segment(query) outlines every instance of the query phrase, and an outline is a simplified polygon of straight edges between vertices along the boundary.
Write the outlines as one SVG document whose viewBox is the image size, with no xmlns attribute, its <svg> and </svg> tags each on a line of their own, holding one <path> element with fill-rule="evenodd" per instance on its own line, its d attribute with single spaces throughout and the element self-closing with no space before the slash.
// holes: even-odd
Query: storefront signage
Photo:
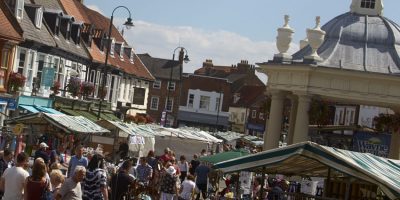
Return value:
<svg viewBox="0 0 400 200">
<path fill-rule="evenodd" d="M 390 147 L 391 135 L 387 134 L 379 133 L 380 134 L 375 133 L 363 132 L 357 132 L 353 134 L 353 150 L 359 152 L 366 153 L 370 153 L 374 155 L 384 157 L 388 157 Z"/>
<path fill-rule="evenodd" d="M 53 86 L 55 73 L 55 69 L 54 68 L 46 67 L 44 68 L 43 69 L 43 74 L 42 81 L 42 85 L 49 87 Z"/>
<path fill-rule="evenodd" d="M 17 104 L 16 100 L 12 98 L 8 98 L 0 97 L 0 102 L 3 102 L 7 104 L 7 109 L 10 110 L 16 110 L 17 106 Z M 2 113 L 5 110 L 1 110 Z"/>
</svg>

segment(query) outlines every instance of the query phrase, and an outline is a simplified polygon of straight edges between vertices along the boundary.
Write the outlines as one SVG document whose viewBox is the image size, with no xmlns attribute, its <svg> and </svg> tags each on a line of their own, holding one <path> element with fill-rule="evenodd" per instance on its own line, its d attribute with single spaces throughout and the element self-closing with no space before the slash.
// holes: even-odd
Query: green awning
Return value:
<svg viewBox="0 0 400 200">
<path fill-rule="evenodd" d="M 214 164 L 232 159 L 241 157 L 249 154 L 250 153 L 246 150 L 242 149 L 238 150 L 235 150 L 224 152 L 209 156 L 199 158 L 200 161 L 204 161 L 209 163 Z"/>
<path fill-rule="evenodd" d="M 397 161 L 372 155 L 373 154 L 355 152 L 329 147 L 310 142 L 304 142 L 285 147 L 266 151 L 234 159 L 229 160 L 215 164 L 214 167 L 226 173 L 241 171 L 253 171 L 262 168 L 265 173 L 277 173 L 291 176 L 295 175 L 312 177 L 315 176 L 326 177 L 330 168 L 347 175 L 365 181 L 378 185 L 387 196 L 392 199 L 397 199 L 400 195 L 400 165 Z"/>
</svg>

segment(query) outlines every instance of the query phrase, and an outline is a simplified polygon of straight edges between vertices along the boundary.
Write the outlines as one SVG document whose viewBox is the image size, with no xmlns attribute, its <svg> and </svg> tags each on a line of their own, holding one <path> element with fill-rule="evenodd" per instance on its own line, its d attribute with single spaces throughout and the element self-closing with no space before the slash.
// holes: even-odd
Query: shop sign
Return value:
<svg viewBox="0 0 400 200">
<path fill-rule="evenodd" d="M 23 124 L 16 124 L 13 129 L 12 129 L 14 134 L 17 135 L 19 135 L 23 132 L 24 126 Z"/>
<path fill-rule="evenodd" d="M 43 70 L 42 85 L 46 86 L 44 87 L 49 87 L 53 86 L 55 73 L 55 69 L 50 67 L 44 67 Z"/>
<path fill-rule="evenodd" d="M 10 110 L 16 110 L 17 106 L 17 103 L 15 99 L 11 98 L 6 98 L 0 97 L 0 103 L 3 103 L 4 101 L 4 104 L 7 104 L 7 109 Z M 1 109 L 0 112 L 4 112 L 4 109 L 2 108 L 0 108 Z"/>
<path fill-rule="evenodd" d="M 357 132 L 353 134 L 353 150 L 359 152 L 366 153 L 370 153 L 377 156 L 384 157 L 388 157 L 390 147 L 391 135 L 387 134 L 379 133 L 380 134 L 375 133 L 365 132 Z"/>
</svg>

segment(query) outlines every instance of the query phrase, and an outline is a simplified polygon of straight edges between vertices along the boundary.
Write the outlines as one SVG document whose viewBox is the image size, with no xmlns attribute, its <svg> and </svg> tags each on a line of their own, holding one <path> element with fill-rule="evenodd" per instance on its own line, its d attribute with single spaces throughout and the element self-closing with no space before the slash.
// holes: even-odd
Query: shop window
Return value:
<svg viewBox="0 0 400 200">
<path fill-rule="evenodd" d="M 161 87 L 161 80 L 155 80 L 153 84 L 153 88 L 156 89 L 160 89 Z"/>
<path fill-rule="evenodd" d="M 159 97 L 151 97 L 151 104 L 150 109 L 153 110 L 158 110 L 159 101 Z"/>
<path fill-rule="evenodd" d="M 375 0 L 362 0 L 361 2 L 361 6 L 362 8 L 375 9 L 375 2 L 376 4 Z"/>
<path fill-rule="evenodd" d="M 132 103 L 138 105 L 144 105 L 145 97 L 145 90 L 146 92 L 145 88 L 134 88 L 134 91 Z"/>
<path fill-rule="evenodd" d="M 252 112 L 252 117 L 253 119 L 256 118 L 257 114 L 257 112 L 258 111 L 254 110 Z"/>
</svg>

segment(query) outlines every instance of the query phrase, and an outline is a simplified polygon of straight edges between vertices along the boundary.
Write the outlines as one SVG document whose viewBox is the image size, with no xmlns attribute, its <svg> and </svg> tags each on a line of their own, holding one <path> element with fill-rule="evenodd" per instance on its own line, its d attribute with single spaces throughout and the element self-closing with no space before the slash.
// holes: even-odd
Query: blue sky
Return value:
<svg viewBox="0 0 400 200">
<path fill-rule="evenodd" d="M 264 62 L 272 58 L 277 51 L 275 45 L 276 29 L 283 25 L 283 17 L 286 13 L 291 17 L 290 25 L 295 31 L 291 52 L 298 50 L 298 42 L 306 36 L 305 32 L 306 28 L 312 28 L 315 24 L 315 16 L 321 16 L 322 25 L 336 16 L 349 11 L 351 0 L 229 0 L 133 0 L 84 0 L 86 5 L 109 17 L 114 7 L 121 5 L 125 5 L 132 11 L 135 27 L 125 33 L 125 37 L 135 48 L 138 54 L 146 52 L 155 57 L 172 58 L 173 49 L 180 45 L 186 47 L 192 62 L 186 66 L 184 71 L 190 72 L 199 67 L 205 59 L 212 59 L 215 65 L 228 65 L 235 64 L 244 59 L 252 63 Z M 400 6 L 400 0 L 385 0 L 384 16 L 400 23 L 400 16 L 397 11 Z M 124 10 L 118 10 L 115 14 L 117 18 L 123 18 L 127 15 Z M 122 24 L 121 19 L 113 23 L 117 26 Z"/>
</svg>

